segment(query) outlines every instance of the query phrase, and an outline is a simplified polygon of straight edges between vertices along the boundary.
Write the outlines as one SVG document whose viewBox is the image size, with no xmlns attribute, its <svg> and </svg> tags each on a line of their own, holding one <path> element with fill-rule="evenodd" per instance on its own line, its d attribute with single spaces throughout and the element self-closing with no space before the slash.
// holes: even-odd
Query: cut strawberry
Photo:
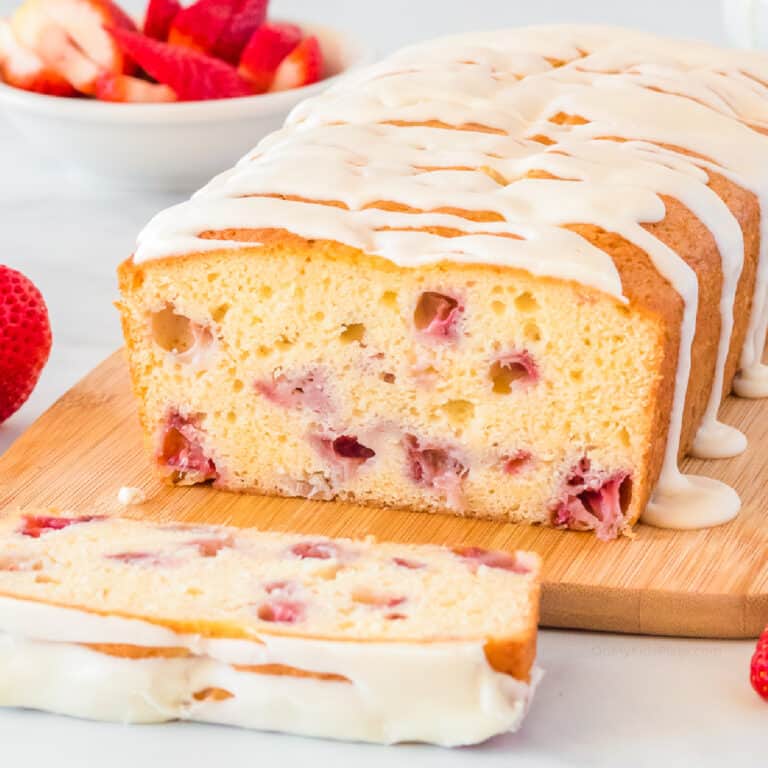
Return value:
<svg viewBox="0 0 768 768">
<path fill-rule="evenodd" d="M 520 574 L 526 574 L 531 572 L 533 566 L 525 557 L 525 553 L 516 552 L 512 554 L 505 552 L 488 550 L 474 546 L 462 546 L 453 548 L 453 552 L 467 562 L 471 567 L 476 568 L 482 565 L 488 568 L 495 568 L 509 571 Z"/>
<path fill-rule="evenodd" d="M 170 102 L 178 100 L 175 93 L 168 85 L 151 83 L 145 80 L 125 75 L 114 75 L 110 73 L 103 73 L 96 82 L 95 97 L 103 101 L 136 103 Z"/>
<path fill-rule="evenodd" d="M 459 321 L 464 308 L 459 300 L 452 296 L 431 291 L 425 291 L 419 296 L 414 313 L 414 326 L 424 339 L 441 342 L 457 340 Z"/>
<path fill-rule="evenodd" d="M 181 101 L 225 98 L 251 95 L 253 90 L 230 65 L 199 52 L 160 42 L 136 33 L 114 28 L 107 29 L 124 52 L 138 63 L 151 77 L 173 89 Z"/>
<path fill-rule="evenodd" d="M 73 96 L 77 93 L 70 84 L 56 72 L 45 65 L 41 59 L 32 51 L 21 45 L 16 39 L 7 21 L 0 19 L 0 79 L 8 84 L 21 89 L 57 96 Z"/>
<path fill-rule="evenodd" d="M 40 54 L 46 65 L 63 77 L 80 93 L 88 95 L 93 95 L 95 91 L 95 84 L 103 70 L 82 52 L 71 40 L 63 29 L 58 26 L 51 25 L 41 30 L 37 38 L 38 43 L 36 49 Z"/>
<path fill-rule="evenodd" d="M 192 546 L 196 547 L 198 552 L 201 557 L 216 557 L 219 552 L 227 548 L 235 548 L 235 540 L 231 535 L 224 538 L 215 538 L 199 539 L 188 542 L 187 546 Z"/>
<path fill-rule="evenodd" d="M 39 538 L 44 534 L 54 531 L 60 531 L 70 526 L 84 523 L 88 523 L 105 519 L 101 516 L 87 515 L 75 517 L 60 517 L 41 515 L 25 515 L 23 518 L 23 523 L 18 532 L 22 535 L 33 538 Z"/>
<path fill-rule="evenodd" d="M 147 36 L 162 41 L 166 41 L 168 37 L 175 18 L 181 12 L 182 7 L 178 0 L 149 0 L 143 28 L 143 33 Z"/>
<path fill-rule="evenodd" d="M 338 546 L 334 542 L 328 541 L 304 541 L 296 544 L 290 549 L 292 553 L 301 559 L 338 559 L 340 554 Z"/>
<path fill-rule="evenodd" d="M 251 83 L 258 94 L 269 90 L 278 68 L 289 53 L 299 45 L 302 35 L 300 28 L 291 24 L 268 24 L 261 26 L 254 32 L 241 56 L 238 72 Z"/>
<path fill-rule="evenodd" d="M 302 41 L 291 53 L 287 55 L 278 68 L 270 87 L 269 91 L 281 91 L 309 85 L 320 80 L 322 71 L 323 59 L 318 39 L 312 35 Z"/>
<path fill-rule="evenodd" d="M 168 42 L 173 45 L 185 47 L 204 53 L 212 54 L 217 41 L 227 28 L 236 10 L 237 0 L 198 0 L 194 4 L 183 10 L 174 18 L 168 37 Z"/>
<path fill-rule="evenodd" d="M 312 369 L 308 371 L 294 374 L 288 373 L 282 373 L 269 379 L 255 381 L 255 388 L 264 397 L 274 404 L 291 409 L 308 409 L 322 415 L 327 415 L 334 409 L 328 393 L 328 385 L 322 369 Z"/>
<path fill-rule="evenodd" d="M 14 33 L 21 43 L 35 52 L 47 66 L 69 81 L 76 90 L 93 95 L 96 81 L 104 71 L 115 74 L 130 73 L 132 65 L 104 29 L 105 26 L 132 31 L 136 29 L 132 20 L 116 5 L 109 0 L 27 0 L 15 13 L 11 22 Z"/>
<path fill-rule="evenodd" d="M 265 21 L 267 10 L 268 0 L 239 0 L 238 6 L 228 25 L 218 39 L 214 49 L 214 55 L 232 64 L 237 65 L 247 44 L 255 32 Z"/>
<path fill-rule="evenodd" d="M 764 700 L 768 702 L 768 626 L 766 626 L 758 641 L 755 651 L 751 660 L 750 675 L 751 684 L 753 688 Z"/>
<path fill-rule="evenodd" d="M 295 623 L 304 619 L 305 612 L 304 605 L 296 601 L 282 600 L 276 600 L 262 604 L 258 609 L 257 614 L 259 619 L 266 622 L 289 623 Z"/>
<path fill-rule="evenodd" d="M 195 484 L 217 479 L 219 475 L 215 463 L 207 453 L 203 444 L 204 433 L 199 424 L 199 416 L 184 416 L 172 410 L 160 432 L 157 458 L 158 468 L 163 475 L 171 478 L 175 484 Z"/>
<path fill-rule="evenodd" d="M 461 511 L 464 506 L 463 482 L 469 473 L 469 468 L 464 459 L 459 456 L 459 451 L 452 447 L 444 447 L 420 442 L 413 434 L 406 434 L 403 441 L 406 452 L 408 473 L 416 485 L 432 490 L 444 496 L 447 504 L 450 508 Z"/>
</svg>

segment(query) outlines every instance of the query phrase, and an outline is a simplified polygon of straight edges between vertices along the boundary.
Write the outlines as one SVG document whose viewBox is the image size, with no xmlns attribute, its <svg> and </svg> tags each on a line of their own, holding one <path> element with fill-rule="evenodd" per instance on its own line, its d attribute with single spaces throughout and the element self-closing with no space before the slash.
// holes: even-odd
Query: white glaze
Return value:
<svg viewBox="0 0 768 768">
<path fill-rule="evenodd" d="M 716 524 L 730 519 L 738 511 L 738 496 L 722 483 L 681 476 L 677 464 L 698 303 L 698 282 L 692 268 L 642 226 L 665 218 L 664 194 L 680 200 L 711 232 L 722 257 L 721 329 L 712 391 L 693 448 L 694 455 L 710 458 L 738 455 L 747 445 L 743 434 L 717 420 L 733 323 L 734 296 L 743 264 L 744 244 L 738 221 L 707 185 L 707 170 L 714 170 L 754 192 L 761 201 L 761 253 L 752 315 L 735 391 L 750 396 L 768 395 L 768 372 L 759 364 L 768 324 L 768 138 L 751 127 L 768 128 L 768 60 L 751 52 L 729 51 L 612 28 L 563 26 L 530 28 L 448 38 L 406 49 L 296 107 L 284 129 L 268 137 L 232 170 L 218 176 L 190 201 L 158 215 L 140 235 L 136 262 L 209 249 L 247 247 L 253 244 L 199 239 L 203 229 L 281 227 L 305 237 L 335 240 L 407 267 L 447 260 L 523 267 L 534 274 L 573 279 L 624 300 L 617 270 L 608 255 L 560 225 L 573 222 L 591 223 L 621 235 L 643 249 L 680 294 L 685 306 L 672 412 L 662 472 L 646 521 L 669 527 Z M 496 212 L 504 220 L 481 224 L 434 210 L 445 207 Z M 381 199 L 395 201 L 425 213 L 395 213 L 365 207 Z M 438 121 L 449 126 L 486 126 L 500 133 L 390 123 Z M 445 238 L 410 229 L 438 226 L 461 229 L 465 236 Z M 560 112 L 589 120 L 583 125 L 558 125 L 549 120 Z M 262 196 L 291 195 L 306 201 L 341 200 L 344 208 Z M 531 170 L 545 170 L 566 181 L 524 177 Z M 530 139 L 543 134 L 556 144 L 548 146 Z M 698 157 L 680 154 L 673 147 L 684 147 Z M 569 62 L 553 69 L 551 59 Z M 603 137 L 622 137 L 624 142 L 605 141 Z"/>
<path fill-rule="evenodd" d="M 124 506 L 137 505 L 143 504 L 147 499 L 145 492 L 141 488 L 128 486 L 122 486 L 119 490 L 117 496 L 118 503 Z"/>
<path fill-rule="evenodd" d="M 739 512 L 741 505 L 739 497 L 735 490 L 714 479 L 696 475 L 683 475 L 678 472 L 662 484 L 657 487 L 643 514 L 643 521 L 650 525 L 687 530 L 719 525 L 731 519 Z M 674 525 L 669 524 L 671 510 L 674 515 Z"/>
<path fill-rule="evenodd" d="M 481 641 L 418 643 L 337 642 L 265 634 L 251 640 L 218 639 L 178 634 L 158 625 L 0 597 L 0 705 L 32 707 L 87 718 L 142 723 L 187 719 L 331 738 L 379 742 L 422 741 L 448 746 L 476 743 L 519 727 L 539 673 L 534 671 L 531 686 L 490 668 Z M 188 648 L 193 657 L 125 659 L 82 647 L 81 643 L 105 643 Z M 351 682 L 259 674 L 235 669 L 233 665 L 281 664 L 299 669 L 341 675 Z M 228 690 L 234 697 L 219 701 L 195 701 L 194 694 L 210 687 Z"/>
</svg>

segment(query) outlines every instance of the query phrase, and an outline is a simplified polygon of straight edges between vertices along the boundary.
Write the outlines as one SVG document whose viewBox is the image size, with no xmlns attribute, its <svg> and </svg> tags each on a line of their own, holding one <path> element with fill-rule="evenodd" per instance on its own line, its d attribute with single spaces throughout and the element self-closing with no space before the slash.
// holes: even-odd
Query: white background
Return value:
<svg viewBox="0 0 768 768">
<path fill-rule="evenodd" d="M 0 712 L 0 763 L 1 767 L 178 765 L 279 766 L 458 766 L 698 766 L 768 766 L 768 708 L 749 689 L 748 671 L 752 642 L 720 642 L 627 637 L 586 633 L 542 631 L 539 660 L 547 673 L 522 732 L 477 748 L 449 751 L 426 747 L 385 748 L 325 742 L 192 725 L 128 727 L 89 723 L 26 712 Z M 120 344 L 119 325 L 111 303 L 115 297 L 114 267 L 130 253 L 136 233 L 154 212 L 176 200 L 176 196 L 105 191 L 75 180 L 37 157 L 6 126 L 0 114 L 0 262 L 23 270 L 39 285 L 48 301 L 54 333 L 54 353 L 29 404 L 0 429 L 0 453 L 57 397 Z M 405 43 L 450 32 L 527 23 L 578 21 L 631 25 L 662 33 L 724 41 L 718 0 L 346 0 L 273 0 L 274 15 L 342 26 L 358 34 L 382 53 Z M 16 0 L 0 0 L 0 15 L 8 14 Z"/>
</svg>

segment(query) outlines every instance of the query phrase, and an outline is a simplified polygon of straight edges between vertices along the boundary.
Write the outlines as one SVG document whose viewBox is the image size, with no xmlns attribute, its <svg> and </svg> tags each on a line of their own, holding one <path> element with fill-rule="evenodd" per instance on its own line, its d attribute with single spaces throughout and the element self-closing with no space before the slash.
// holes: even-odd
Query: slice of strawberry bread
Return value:
<svg viewBox="0 0 768 768">
<path fill-rule="evenodd" d="M 89 718 L 130 722 L 154 722 L 187 719 L 332 738 L 380 742 L 421 741 L 451 746 L 474 743 L 519 727 L 538 673 L 533 667 L 538 613 L 538 557 L 527 552 L 494 552 L 472 547 L 447 548 L 320 538 L 233 528 L 147 522 L 120 518 L 24 514 L 0 516 L 0 705 L 29 707 Z"/>
</svg>

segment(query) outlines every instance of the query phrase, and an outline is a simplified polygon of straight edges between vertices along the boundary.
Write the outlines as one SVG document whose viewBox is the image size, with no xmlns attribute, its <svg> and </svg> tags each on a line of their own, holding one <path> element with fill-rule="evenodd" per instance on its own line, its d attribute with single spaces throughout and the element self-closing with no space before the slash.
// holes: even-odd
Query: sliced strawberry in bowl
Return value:
<svg viewBox="0 0 768 768">
<path fill-rule="evenodd" d="M 243 80 L 235 69 L 226 63 L 196 51 L 160 42 L 130 31 L 109 27 L 108 31 L 126 55 L 136 61 L 143 70 L 157 81 L 171 87 L 181 101 L 217 99 L 252 95 L 253 91 L 249 84 Z"/>
<path fill-rule="evenodd" d="M 314 35 L 306 38 L 285 57 L 278 67 L 269 89 L 271 91 L 279 91 L 302 87 L 316 82 L 321 79 L 323 66 L 323 57 L 318 39 Z"/>
<path fill-rule="evenodd" d="M 96 80 L 103 72 L 130 73 L 133 65 L 105 31 L 105 26 L 133 31 L 136 27 L 132 20 L 112 0 L 28 0 L 16 10 L 11 22 L 14 34 L 21 43 L 34 51 L 46 65 L 68 80 L 78 91 L 90 95 L 94 92 Z"/>
<path fill-rule="evenodd" d="M 101 73 L 99 67 L 75 46 L 61 27 L 48 21 L 47 17 L 39 17 L 32 14 L 26 5 L 21 7 L 14 16 L 12 22 L 12 29 L 15 36 L 23 45 L 40 57 L 46 67 L 70 83 L 71 87 L 84 94 L 92 94 L 95 87 L 95 83 Z"/>
<path fill-rule="evenodd" d="M 265 21 L 267 12 L 268 0 L 239 0 L 237 10 L 232 16 L 228 25 L 217 40 L 213 51 L 216 56 L 232 64 L 237 65 L 247 44 L 255 32 Z"/>
<path fill-rule="evenodd" d="M 298 26 L 281 22 L 280 24 L 263 24 L 254 32 L 242 54 L 238 70 L 241 76 L 250 82 L 257 93 L 263 93 L 270 89 L 279 67 L 284 60 L 301 42 L 302 32 Z"/>
<path fill-rule="evenodd" d="M 0 79 L 9 85 L 25 90 L 56 96 L 75 96 L 76 92 L 69 82 L 52 69 L 44 64 L 41 58 L 31 50 L 25 47 L 18 42 L 8 22 L 0 19 Z"/>
<path fill-rule="evenodd" d="M 295 26 L 263 23 L 263 4 L 257 0 L 233 0 L 235 11 L 225 32 L 217 38 L 214 50 L 209 54 L 168 44 L 167 36 L 180 7 L 187 7 L 195 0 L 144 0 L 138 5 L 149 6 L 143 25 L 146 34 L 139 34 L 132 22 L 104 23 L 96 9 L 110 6 L 98 0 L 16 0 L 24 5 L 10 25 L 24 28 L 35 46 L 16 40 L 37 58 L 30 61 L 7 77 L 11 85 L 0 88 L 0 105 L 17 129 L 44 153 L 109 186 L 164 189 L 187 192 L 202 185 L 223 168 L 231 165 L 265 135 L 280 128 L 287 114 L 309 93 L 318 91 L 327 83 L 266 95 L 281 60 L 301 42 L 302 32 Z M 327 57 L 326 75 L 331 78 L 371 58 L 356 38 L 332 28 L 312 25 L 304 33 L 318 36 Z M 271 65 L 258 73 L 259 89 L 246 79 L 248 56 L 238 73 L 240 46 L 263 26 L 290 30 L 287 43 L 277 55 L 270 53 Z M 86 31 L 75 34 L 71 19 L 64 24 L 62 8 L 76 9 L 75 17 L 87 20 Z M 44 93 L 57 91 L 97 98 L 50 98 L 23 90 L 27 87 Z M 56 4 L 56 20 L 40 10 Z M 173 90 L 177 102 L 148 104 L 136 103 L 171 99 Z M 39 44 L 45 56 L 34 49 Z"/>
<path fill-rule="evenodd" d="M 182 9 L 181 3 L 176 0 L 149 0 L 143 26 L 143 34 L 160 41 L 166 41 L 169 35 L 174 20 Z"/>
<path fill-rule="evenodd" d="M 173 89 L 166 85 L 149 82 L 145 80 L 127 75 L 115 75 L 111 73 L 103 73 L 96 82 L 95 93 L 96 98 L 105 101 L 124 103 L 153 103 L 172 102 L 178 99 Z"/>
<path fill-rule="evenodd" d="M 174 18 L 168 37 L 168 42 L 173 45 L 189 48 L 204 53 L 212 53 L 217 41 L 227 28 L 236 10 L 237 0 L 199 0 L 183 10 Z"/>
</svg>

